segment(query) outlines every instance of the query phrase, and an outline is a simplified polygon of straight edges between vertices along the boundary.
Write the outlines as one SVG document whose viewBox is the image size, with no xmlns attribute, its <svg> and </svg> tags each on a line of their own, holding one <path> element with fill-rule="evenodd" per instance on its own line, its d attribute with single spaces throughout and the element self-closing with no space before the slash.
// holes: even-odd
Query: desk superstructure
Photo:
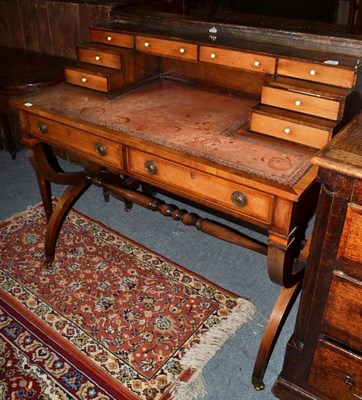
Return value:
<svg viewBox="0 0 362 400">
<path fill-rule="evenodd" d="M 270 278 L 284 288 L 284 301 L 276 305 L 277 314 L 285 315 L 296 293 L 302 274 L 302 263 L 295 263 L 303 243 L 305 228 L 315 208 L 318 190 L 316 182 L 317 168 L 309 163 L 310 158 L 334 136 L 360 109 L 360 60 L 362 45 L 357 40 L 329 38 L 192 20 L 186 17 L 124 12 L 118 12 L 113 19 L 90 27 L 90 42 L 77 46 L 78 65 L 65 68 L 66 82 L 51 89 L 13 102 L 19 110 L 24 142 L 36 171 L 49 222 L 46 243 L 47 262 L 53 261 L 56 241 L 63 219 L 78 197 L 92 184 L 100 185 L 122 198 L 128 208 L 134 202 L 199 229 L 214 236 L 265 254 Z M 204 220 L 153 199 L 140 189 L 139 183 L 148 184 L 193 202 L 240 224 L 247 224 L 266 233 L 267 245 L 213 222 Z M 54 159 L 48 156 L 46 145 L 62 148 L 86 159 L 89 165 L 85 171 L 71 174 L 60 171 Z M 280 325 L 276 323 L 268 329 L 259 354 L 254 375 L 254 385 L 262 389 L 261 380 Z M 50 196 L 50 182 L 70 184 L 53 211 Z"/>
</svg>

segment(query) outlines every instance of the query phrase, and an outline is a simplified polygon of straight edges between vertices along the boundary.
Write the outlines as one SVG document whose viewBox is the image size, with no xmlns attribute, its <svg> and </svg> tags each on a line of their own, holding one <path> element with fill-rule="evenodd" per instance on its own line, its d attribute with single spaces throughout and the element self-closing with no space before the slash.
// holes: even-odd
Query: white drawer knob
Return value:
<svg viewBox="0 0 362 400">
<path fill-rule="evenodd" d="M 284 133 L 286 134 L 290 134 L 291 130 L 291 129 L 287 127 L 287 128 L 284 129 Z"/>
<path fill-rule="evenodd" d="M 100 60 L 100 56 L 96 55 L 98 56 L 95 56 L 95 60 L 98 61 Z"/>
<path fill-rule="evenodd" d="M 310 69 L 310 75 L 314 76 L 315 74 L 316 76 L 316 70 L 312 69 L 311 71 Z"/>
<path fill-rule="evenodd" d="M 81 79 L 83 83 L 87 82 L 87 78 L 84 77 Z"/>
<path fill-rule="evenodd" d="M 260 66 L 260 62 L 259 61 L 255 61 L 254 64 L 255 67 L 259 67 Z"/>
<path fill-rule="evenodd" d="M 296 106 L 300 106 L 301 105 L 301 101 L 300 100 L 296 100 L 295 103 Z"/>
<path fill-rule="evenodd" d="M 211 59 L 215 59 L 216 55 L 215 53 L 211 53 L 210 56 Z"/>
<path fill-rule="evenodd" d="M 145 42 L 144 45 L 145 47 L 149 47 L 150 43 L 149 42 Z"/>
<path fill-rule="evenodd" d="M 185 53 L 185 49 L 184 48 L 180 48 L 180 50 L 179 50 L 181 54 Z"/>
<path fill-rule="evenodd" d="M 109 35 L 107 38 L 108 41 L 111 41 L 112 39 L 111 35 L 110 37 Z"/>
</svg>

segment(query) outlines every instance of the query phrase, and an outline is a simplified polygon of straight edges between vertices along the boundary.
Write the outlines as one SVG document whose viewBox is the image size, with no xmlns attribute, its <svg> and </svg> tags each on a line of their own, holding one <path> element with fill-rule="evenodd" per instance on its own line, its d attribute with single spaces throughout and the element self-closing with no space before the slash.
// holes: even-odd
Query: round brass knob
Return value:
<svg viewBox="0 0 362 400">
<path fill-rule="evenodd" d="M 98 154 L 99 155 L 103 157 L 104 156 L 107 154 L 107 149 L 105 145 L 101 143 L 96 143 L 95 147 Z"/>
<path fill-rule="evenodd" d="M 47 127 L 45 123 L 43 122 L 38 122 L 38 128 L 40 132 L 44 134 L 47 133 Z"/>
<path fill-rule="evenodd" d="M 244 207 L 247 203 L 247 199 L 246 195 L 242 192 L 238 191 L 236 191 L 232 193 L 231 197 L 232 201 L 236 206 L 240 207 Z"/>
<path fill-rule="evenodd" d="M 150 175 L 154 175 L 157 174 L 157 166 L 153 161 L 149 160 L 147 160 L 144 165 L 145 169 Z"/>
</svg>

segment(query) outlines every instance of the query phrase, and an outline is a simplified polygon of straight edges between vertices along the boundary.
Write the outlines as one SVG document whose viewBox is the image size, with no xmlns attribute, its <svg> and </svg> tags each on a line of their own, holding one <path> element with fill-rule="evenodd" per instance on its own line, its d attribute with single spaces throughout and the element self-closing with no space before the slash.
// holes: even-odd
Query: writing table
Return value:
<svg viewBox="0 0 362 400">
<path fill-rule="evenodd" d="M 270 355 L 283 322 L 300 288 L 304 262 L 294 262 L 300 253 L 306 227 L 315 207 L 318 190 L 315 180 L 317 171 L 308 161 L 360 108 L 359 83 L 359 53 L 362 47 L 358 41 L 346 40 L 333 44 L 334 54 L 327 52 L 329 42 L 321 39 L 316 51 L 317 38 L 313 36 L 301 48 L 280 32 L 267 30 L 268 36 L 264 42 L 260 39 L 263 32 L 219 24 L 217 28 L 208 23 L 200 24 L 186 18 L 133 14 L 127 12 L 110 21 L 92 26 L 90 30 L 90 42 L 77 46 L 79 64 L 65 68 L 66 82 L 39 93 L 15 100 L 12 104 L 18 108 L 24 142 L 36 172 L 48 220 L 45 248 L 47 262 L 53 262 L 56 242 L 63 220 L 78 197 L 93 183 L 122 198 L 127 209 L 136 203 L 222 239 L 265 254 L 270 278 L 283 287 L 266 330 L 254 368 L 253 381 L 256 388 L 263 389 L 262 378 Z M 158 201 L 141 190 L 139 183 L 145 183 L 191 201 L 241 225 L 247 225 L 265 233 L 268 243 L 261 243 L 241 233 Z M 49 146 L 63 149 L 83 157 L 89 163 L 83 172 L 63 173 L 49 151 Z M 51 201 L 50 182 L 69 185 L 53 211 Z M 269 36 L 274 34 L 278 43 L 273 43 Z M 302 261 L 306 259 L 306 253 L 301 254 Z"/>
</svg>

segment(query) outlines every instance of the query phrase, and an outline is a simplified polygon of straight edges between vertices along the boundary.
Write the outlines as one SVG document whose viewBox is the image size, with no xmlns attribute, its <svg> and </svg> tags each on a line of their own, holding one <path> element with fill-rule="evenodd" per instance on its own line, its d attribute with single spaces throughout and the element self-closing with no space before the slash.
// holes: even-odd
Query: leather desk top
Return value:
<svg viewBox="0 0 362 400">
<path fill-rule="evenodd" d="M 258 101 L 247 97 L 243 98 L 209 91 L 166 80 L 159 80 L 141 87 L 134 91 L 109 99 L 106 95 L 65 84 L 58 85 L 34 95 L 29 95 L 24 100 L 51 113 L 69 117 L 77 121 L 92 123 L 102 127 L 144 139 L 177 150 L 202 157 L 210 161 L 275 181 L 284 185 L 292 186 L 301 178 L 310 167 L 310 158 L 314 154 L 313 150 L 299 146 L 292 146 L 286 142 L 266 140 L 258 135 L 242 135 L 240 128 L 247 124 L 251 107 Z"/>
</svg>

